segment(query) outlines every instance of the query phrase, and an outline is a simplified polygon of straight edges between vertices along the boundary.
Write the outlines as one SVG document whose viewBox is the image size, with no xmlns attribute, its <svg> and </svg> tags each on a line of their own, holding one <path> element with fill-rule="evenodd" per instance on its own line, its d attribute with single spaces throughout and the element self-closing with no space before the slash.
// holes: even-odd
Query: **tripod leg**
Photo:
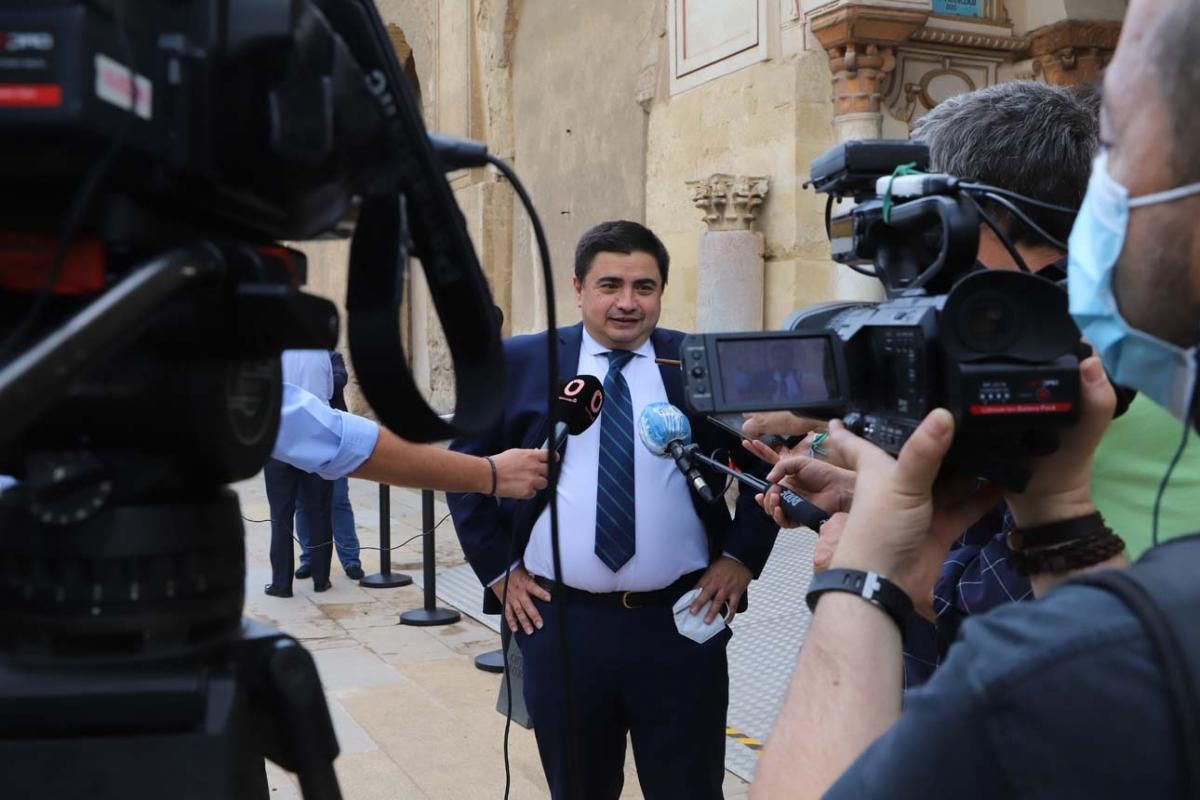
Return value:
<svg viewBox="0 0 1200 800">
<path fill-rule="evenodd" d="M 296 773 L 305 800 L 342 800 L 333 763 L 339 751 L 329 711 L 312 656 L 293 639 L 283 638 L 273 642 L 268 662 L 268 677 L 275 700 L 275 726 L 281 752 L 269 755 L 277 764 Z"/>
</svg>

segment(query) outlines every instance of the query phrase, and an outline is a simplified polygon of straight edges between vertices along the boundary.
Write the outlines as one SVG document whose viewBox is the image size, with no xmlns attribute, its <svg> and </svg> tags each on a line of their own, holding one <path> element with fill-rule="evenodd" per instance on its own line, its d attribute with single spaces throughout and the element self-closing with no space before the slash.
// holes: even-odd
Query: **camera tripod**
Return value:
<svg viewBox="0 0 1200 800">
<path fill-rule="evenodd" d="M 294 322 L 287 346 L 327 347 L 337 328 L 331 303 L 296 292 L 286 277 L 286 252 L 206 243 L 165 252 L 136 266 L 110 290 L 0 370 L 0 408 L 18 435 L 7 440 L 6 467 L 20 470 L 21 483 L 0 494 L 0 769 L 6 798 L 267 798 L 264 756 L 298 775 L 305 798 L 340 798 L 333 766 L 338 747 L 314 662 L 293 638 L 242 617 L 245 577 L 244 531 L 237 496 L 222 484 L 254 475 L 272 449 L 280 413 L 279 344 L 269 333 L 281 320 Z M 34 399 L 52 409 L 25 427 L 23 416 Z M 62 379 L 71 364 L 77 368 L 69 388 Z"/>
</svg>

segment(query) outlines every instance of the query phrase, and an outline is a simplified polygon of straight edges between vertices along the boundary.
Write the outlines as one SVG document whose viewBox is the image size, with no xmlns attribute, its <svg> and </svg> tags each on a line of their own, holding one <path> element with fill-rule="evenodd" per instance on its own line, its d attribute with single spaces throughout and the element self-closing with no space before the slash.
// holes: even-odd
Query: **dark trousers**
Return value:
<svg viewBox="0 0 1200 800">
<path fill-rule="evenodd" d="M 360 550 L 353 510 L 348 493 L 348 478 L 344 477 L 332 481 L 332 526 L 334 546 L 343 568 L 361 567 Z M 309 540 L 307 526 L 308 516 L 305 512 L 304 495 L 298 496 L 295 533 L 301 547 L 299 561 L 301 565 L 308 565 L 310 561 Z"/>
<path fill-rule="evenodd" d="M 272 585 L 279 587 L 292 587 L 294 560 L 293 532 L 297 500 L 302 495 L 309 539 L 310 563 L 314 585 L 329 581 L 332 546 L 331 504 L 332 484 L 315 474 L 308 473 L 272 458 L 267 463 L 264 468 L 267 495 L 271 513 L 271 534 L 270 557 L 272 569 Z"/>
<path fill-rule="evenodd" d="M 709 800 L 722 798 L 728 682 L 726 646 L 732 634 L 728 629 L 701 645 L 678 634 L 669 604 L 635 609 L 574 603 L 567 605 L 567 633 L 578 738 L 571 781 L 577 797 L 593 800 L 617 800 L 623 787 L 627 732 L 631 738 L 639 782 L 647 800 Z M 559 603 L 535 601 L 546 624 L 532 635 L 517 634 L 523 655 L 525 700 L 533 722 L 541 761 L 555 800 L 566 799 L 567 756 L 565 746 L 567 728 L 559 639 Z"/>
</svg>

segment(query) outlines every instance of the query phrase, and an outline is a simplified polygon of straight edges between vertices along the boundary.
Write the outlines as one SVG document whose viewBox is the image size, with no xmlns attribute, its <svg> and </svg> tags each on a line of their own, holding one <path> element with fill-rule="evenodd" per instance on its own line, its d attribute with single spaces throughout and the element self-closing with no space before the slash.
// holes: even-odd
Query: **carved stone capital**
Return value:
<svg viewBox="0 0 1200 800">
<path fill-rule="evenodd" d="M 703 211 L 703 217 L 710 231 L 749 230 L 769 189 L 769 179 L 764 176 L 751 176 L 723 174 L 717 173 L 703 179 L 687 181 L 695 205 Z"/>
<path fill-rule="evenodd" d="M 882 85 L 896 65 L 896 46 L 907 41 L 928 19 L 929 13 L 881 7 L 854 5 L 832 7 L 809 17 L 810 30 L 827 52 L 833 74 L 834 114 L 839 117 L 848 114 L 881 113 Z"/>
<path fill-rule="evenodd" d="M 1113 55 L 1121 29 L 1120 21 L 1087 21 L 1066 20 L 1033 31 L 1029 36 L 1029 54 L 1033 62 L 1034 73 L 1053 85 L 1081 85 L 1096 82 Z"/>
<path fill-rule="evenodd" d="M 930 13 L 867 5 L 845 5 L 829 7 L 812 13 L 808 19 L 812 34 L 826 50 L 843 47 L 852 42 L 860 45 L 873 44 L 885 47 L 893 47 L 909 40 L 913 33 L 922 27 L 929 18 Z"/>
</svg>

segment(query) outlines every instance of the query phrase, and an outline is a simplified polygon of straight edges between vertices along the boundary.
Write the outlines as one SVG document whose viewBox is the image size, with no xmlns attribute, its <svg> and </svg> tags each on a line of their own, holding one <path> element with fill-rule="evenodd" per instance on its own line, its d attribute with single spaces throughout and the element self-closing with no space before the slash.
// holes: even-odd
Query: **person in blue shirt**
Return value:
<svg viewBox="0 0 1200 800">
<path fill-rule="evenodd" d="M 361 579 L 363 574 L 353 509 L 349 496 L 349 479 L 344 476 L 332 481 L 331 514 L 332 536 L 336 553 L 346 575 L 353 580 Z M 296 511 L 296 537 L 301 546 L 299 557 L 300 564 L 295 573 L 295 578 L 308 578 L 311 574 L 309 542 L 307 518 L 302 497 L 299 497 Z M 337 410 L 348 411 L 344 391 L 349 379 L 349 375 L 343 356 L 334 350 L 329 355 L 332 368 L 333 390 L 330 405 Z"/>
</svg>

